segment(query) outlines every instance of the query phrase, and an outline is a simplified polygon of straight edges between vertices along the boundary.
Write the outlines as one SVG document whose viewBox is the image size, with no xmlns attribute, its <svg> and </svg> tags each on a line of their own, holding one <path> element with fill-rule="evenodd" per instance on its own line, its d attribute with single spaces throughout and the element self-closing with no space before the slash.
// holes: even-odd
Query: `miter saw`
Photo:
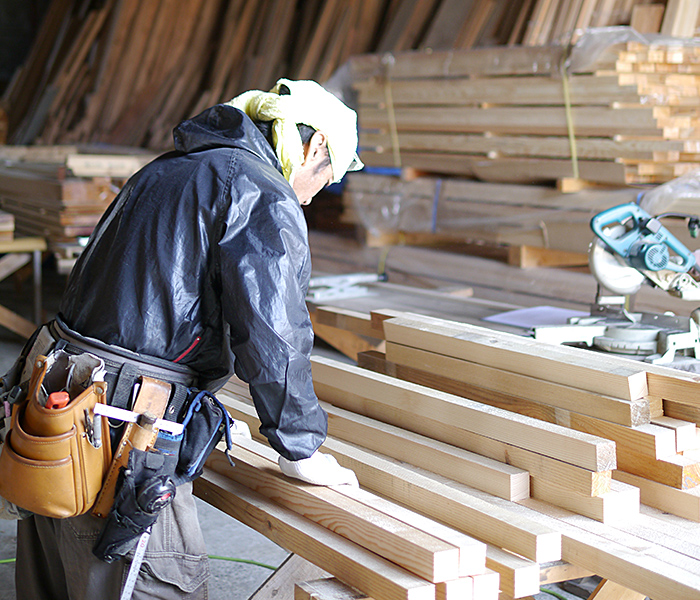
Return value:
<svg viewBox="0 0 700 600">
<path fill-rule="evenodd" d="M 595 303 L 589 316 L 571 318 L 568 325 L 536 327 L 533 331 L 535 338 L 550 342 L 584 344 L 596 350 L 611 352 L 640 360 L 700 372 L 700 309 L 695 309 L 688 318 L 667 314 L 631 312 L 629 301 L 644 284 L 649 284 L 681 299 L 700 302 L 700 272 L 697 267 L 695 255 L 661 223 L 670 219 L 686 221 L 690 237 L 696 238 L 700 230 L 700 218 L 696 215 L 669 212 L 652 216 L 637 202 L 612 207 L 598 214 L 591 220 L 591 228 L 596 236 L 589 249 L 589 266 L 599 285 Z"/>
</svg>

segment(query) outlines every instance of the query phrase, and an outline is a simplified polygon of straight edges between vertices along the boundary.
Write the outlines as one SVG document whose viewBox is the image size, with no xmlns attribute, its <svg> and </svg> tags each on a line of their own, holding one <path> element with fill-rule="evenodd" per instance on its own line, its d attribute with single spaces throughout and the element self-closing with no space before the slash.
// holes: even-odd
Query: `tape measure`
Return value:
<svg viewBox="0 0 700 600">
<path fill-rule="evenodd" d="M 141 564 L 142 564 L 146 549 L 151 533 L 150 528 L 139 537 L 127 578 L 121 593 L 120 600 L 130 600 L 132 596 L 139 573 Z"/>
</svg>

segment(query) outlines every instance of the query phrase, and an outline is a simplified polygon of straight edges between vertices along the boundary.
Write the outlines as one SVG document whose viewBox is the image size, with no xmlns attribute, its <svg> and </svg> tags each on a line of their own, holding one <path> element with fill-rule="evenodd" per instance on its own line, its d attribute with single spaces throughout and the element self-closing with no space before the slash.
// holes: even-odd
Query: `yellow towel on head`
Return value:
<svg viewBox="0 0 700 600">
<path fill-rule="evenodd" d="M 227 103 L 241 110 L 254 120 L 272 121 L 272 140 L 285 177 L 292 184 L 295 172 L 304 161 L 303 145 L 296 124 L 305 124 L 326 134 L 334 181 L 339 182 L 348 170 L 360 170 L 363 166 L 356 152 L 358 142 L 356 113 L 336 97 L 314 81 L 294 81 L 280 78 L 270 92 L 251 90 L 236 97 Z"/>
</svg>

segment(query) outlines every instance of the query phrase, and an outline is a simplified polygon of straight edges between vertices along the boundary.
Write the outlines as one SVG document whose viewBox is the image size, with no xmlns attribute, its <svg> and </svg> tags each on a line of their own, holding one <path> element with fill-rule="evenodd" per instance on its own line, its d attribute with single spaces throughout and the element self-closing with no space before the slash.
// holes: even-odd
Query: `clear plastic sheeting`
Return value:
<svg viewBox="0 0 700 600">
<path fill-rule="evenodd" d="M 670 211 L 686 213 L 700 216 L 700 168 L 688 173 L 642 193 L 639 200 L 639 206 L 651 215 L 659 215 Z"/>
</svg>

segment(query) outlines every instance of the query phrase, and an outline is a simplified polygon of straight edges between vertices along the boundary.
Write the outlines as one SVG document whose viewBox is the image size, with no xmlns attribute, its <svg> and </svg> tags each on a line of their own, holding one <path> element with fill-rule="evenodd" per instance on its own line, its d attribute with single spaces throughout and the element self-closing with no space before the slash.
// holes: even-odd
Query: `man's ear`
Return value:
<svg viewBox="0 0 700 600">
<path fill-rule="evenodd" d="M 316 131 L 312 136 L 309 141 L 304 147 L 304 163 L 302 164 L 312 163 L 317 160 L 326 154 L 322 151 L 325 147 L 327 143 L 327 137 L 322 131 Z"/>
</svg>

